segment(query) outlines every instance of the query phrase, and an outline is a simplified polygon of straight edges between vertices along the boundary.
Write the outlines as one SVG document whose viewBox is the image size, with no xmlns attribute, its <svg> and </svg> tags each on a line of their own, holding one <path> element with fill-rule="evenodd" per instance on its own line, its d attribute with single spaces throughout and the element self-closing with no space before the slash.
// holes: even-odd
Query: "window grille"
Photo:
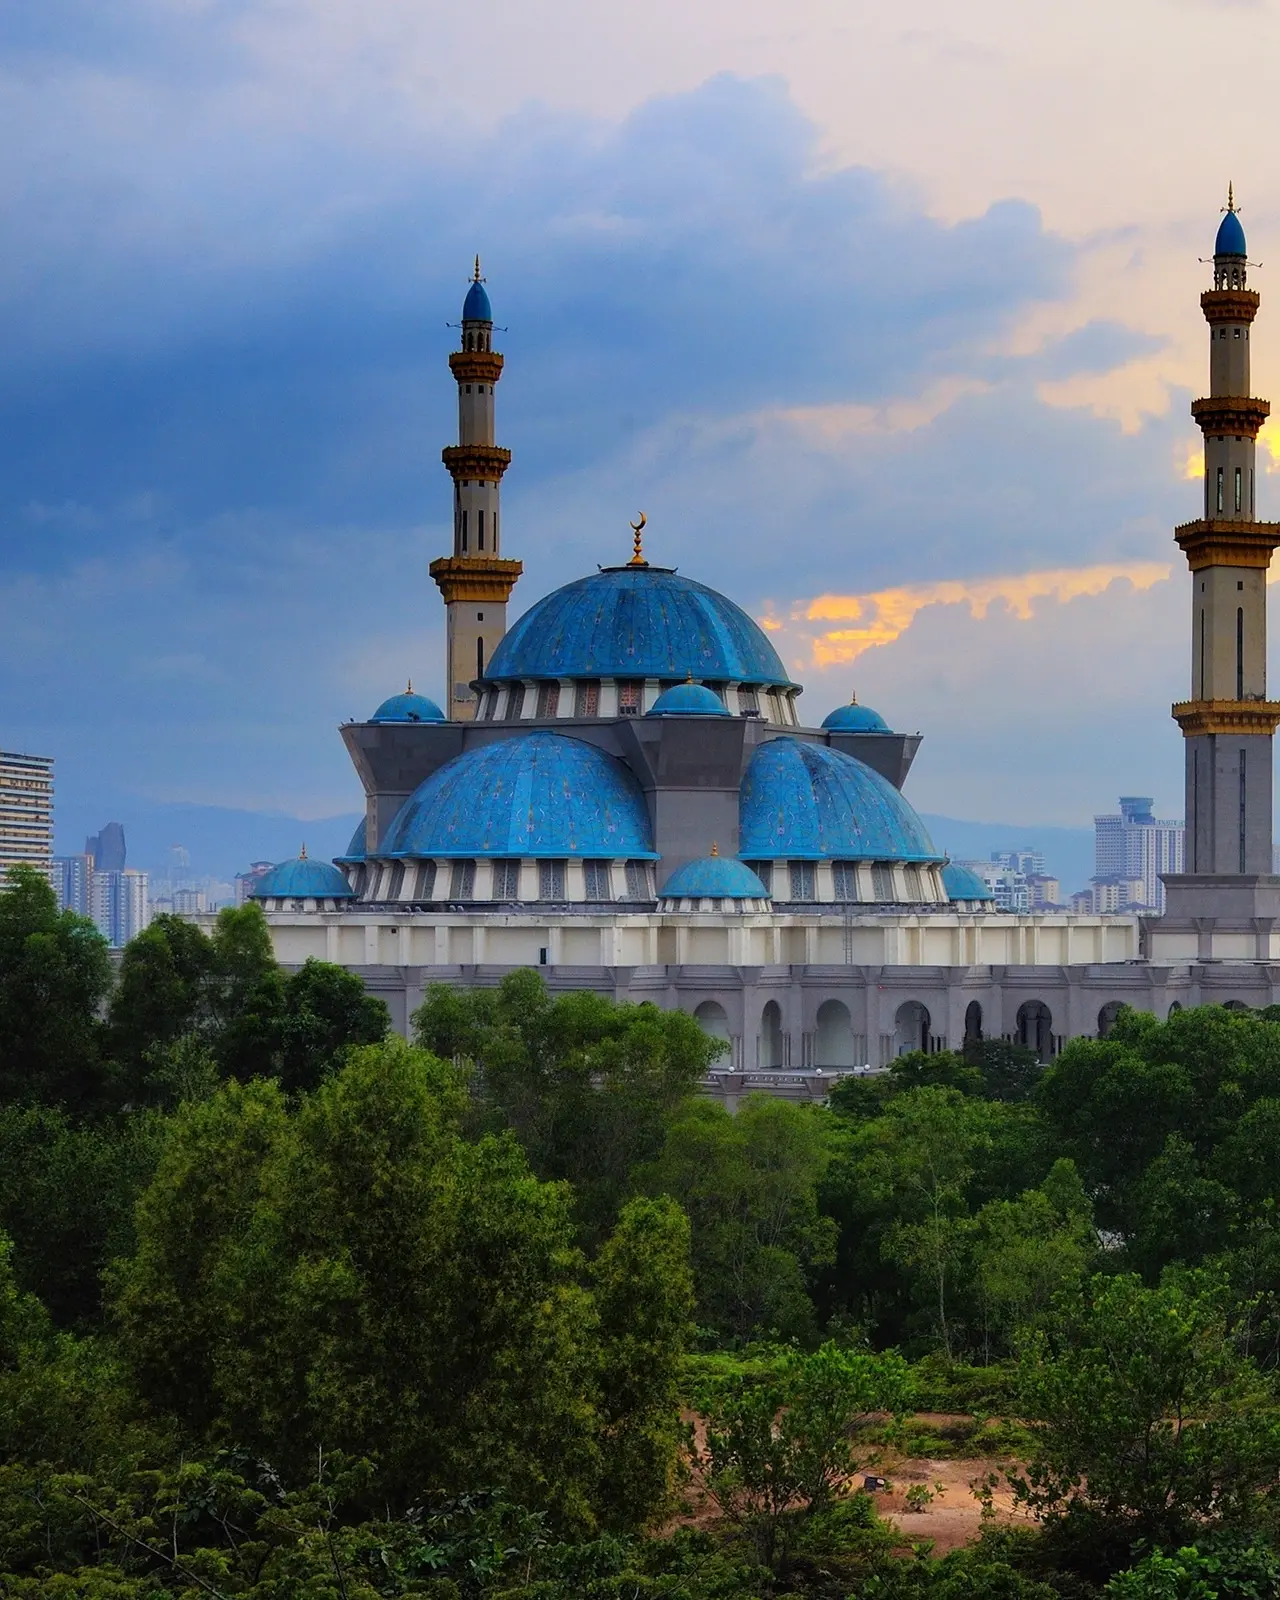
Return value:
<svg viewBox="0 0 1280 1600">
<path fill-rule="evenodd" d="M 565 862 L 548 860 L 538 862 L 539 874 L 539 899 L 546 901 L 559 901 L 565 899 Z"/>
<path fill-rule="evenodd" d="M 800 902 L 810 902 L 815 900 L 815 871 L 813 863 L 792 861 L 790 865 L 790 900 Z"/>
<path fill-rule="evenodd" d="M 603 861 L 588 860 L 584 864 L 586 891 L 586 896 L 589 901 L 603 902 L 611 899 L 610 864 L 607 860 Z"/>
<path fill-rule="evenodd" d="M 475 870 L 475 860 L 458 860 L 453 863 L 450 887 L 450 898 L 459 901 L 466 901 L 472 899 L 474 894 Z"/>
<path fill-rule="evenodd" d="M 493 865 L 493 899 L 498 900 L 515 900 L 519 899 L 520 881 L 520 861 L 516 859 L 496 860 Z"/>
</svg>

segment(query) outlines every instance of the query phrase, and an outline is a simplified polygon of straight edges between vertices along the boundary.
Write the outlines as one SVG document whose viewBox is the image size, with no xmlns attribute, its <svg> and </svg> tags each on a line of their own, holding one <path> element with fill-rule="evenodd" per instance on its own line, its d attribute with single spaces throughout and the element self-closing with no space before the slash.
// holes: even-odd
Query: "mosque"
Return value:
<svg viewBox="0 0 1280 1600">
<path fill-rule="evenodd" d="M 629 557 L 546 594 L 507 627 L 507 607 L 523 566 L 506 554 L 499 491 L 512 454 L 495 443 L 495 393 L 504 365 L 478 260 L 462 309 L 460 348 L 448 358 L 458 393 L 458 441 L 442 452 L 453 483 L 453 551 L 429 565 L 447 612 L 445 691 L 440 704 L 410 686 L 340 732 L 366 795 L 365 818 L 336 863 L 301 858 L 279 865 L 256 886 L 280 960 L 291 966 L 315 955 L 357 971 L 402 1028 L 432 982 L 488 986 L 514 967 L 537 966 L 553 989 L 587 989 L 688 1010 L 729 1045 L 713 1087 L 728 1099 L 752 1087 L 817 1096 L 828 1072 L 885 1064 L 906 1049 L 944 1050 L 979 1037 L 1011 1037 L 1051 1058 L 1068 1038 L 1104 1033 L 1122 1003 L 1162 1015 L 1205 1000 L 1264 1005 L 1280 999 L 1280 878 L 1271 877 L 1271 744 L 1280 709 L 1265 693 L 1266 573 L 1280 526 L 1254 520 L 1254 444 L 1269 406 L 1249 396 L 1249 332 L 1260 298 L 1248 288 L 1245 236 L 1231 195 L 1215 244 L 1214 287 L 1200 297 L 1211 335 L 1211 396 L 1193 404 L 1206 447 L 1204 517 L 1175 531 L 1193 574 L 1192 697 L 1173 709 L 1187 744 L 1188 873 L 1168 880 L 1164 918 L 997 913 L 976 876 L 944 858 L 903 791 L 922 736 L 893 730 L 872 708 L 852 702 L 807 726 L 799 686 L 759 625 L 734 601 L 689 573 L 646 558 L 643 514 L 633 523 Z"/>
</svg>

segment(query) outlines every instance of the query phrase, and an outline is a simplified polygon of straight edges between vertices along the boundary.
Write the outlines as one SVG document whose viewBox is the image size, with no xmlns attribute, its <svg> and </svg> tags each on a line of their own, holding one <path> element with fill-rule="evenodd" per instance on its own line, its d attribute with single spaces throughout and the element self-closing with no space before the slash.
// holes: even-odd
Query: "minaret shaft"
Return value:
<svg viewBox="0 0 1280 1600">
<path fill-rule="evenodd" d="M 462 348 L 448 358 L 458 389 L 458 444 L 444 448 L 442 458 L 453 479 L 453 554 L 432 562 L 429 570 L 446 603 L 446 708 L 451 720 L 471 720 L 479 706 L 472 685 L 481 676 L 506 629 L 506 607 L 511 591 L 522 572 L 522 563 L 501 558 L 500 484 L 511 458 L 510 451 L 495 445 L 495 390 L 505 364 L 502 355 L 492 350 L 492 322 L 477 263 L 476 275 L 462 314 Z"/>
<path fill-rule="evenodd" d="M 1250 395 L 1250 332 L 1261 298 L 1248 288 L 1243 238 L 1231 210 L 1231 247 L 1215 254 L 1215 287 L 1200 298 L 1210 333 L 1210 395 L 1193 403 L 1192 411 L 1204 434 L 1204 501 L 1202 518 L 1175 530 L 1192 574 L 1191 699 L 1172 708 L 1185 737 L 1186 774 L 1187 874 L 1268 875 L 1272 872 L 1272 737 L 1280 718 L 1280 706 L 1266 700 L 1266 578 L 1272 552 L 1280 541 L 1280 525 L 1256 520 L 1256 437 L 1270 406 Z"/>
</svg>

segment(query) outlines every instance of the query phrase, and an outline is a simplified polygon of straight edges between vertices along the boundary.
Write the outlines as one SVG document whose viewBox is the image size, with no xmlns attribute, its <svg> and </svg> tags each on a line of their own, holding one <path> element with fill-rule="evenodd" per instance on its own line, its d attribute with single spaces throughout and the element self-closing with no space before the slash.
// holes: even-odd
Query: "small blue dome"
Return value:
<svg viewBox="0 0 1280 1600">
<path fill-rule="evenodd" d="M 672 873 L 660 890 L 660 897 L 670 899 L 728 898 L 733 899 L 769 899 L 769 893 L 756 873 L 744 863 L 734 858 L 712 855 L 689 862 Z"/>
<path fill-rule="evenodd" d="M 335 860 L 342 862 L 360 862 L 366 860 L 366 824 L 363 818 L 357 826 L 346 851 Z"/>
<path fill-rule="evenodd" d="M 462 321 L 470 321 L 493 322 L 490 300 L 483 284 L 477 280 L 472 282 L 465 298 L 462 314 Z"/>
<path fill-rule="evenodd" d="M 331 863 L 311 859 L 303 855 L 298 858 L 278 864 L 263 876 L 251 891 L 251 899 L 277 898 L 322 899 L 351 898 L 354 893 L 342 872 Z"/>
<path fill-rule="evenodd" d="M 1237 213 L 1232 209 L 1226 212 L 1218 228 L 1214 250 L 1215 256 L 1229 255 L 1242 257 L 1247 255 L 1245 235 Z"/>
<path fill-rule="evenodd" d="M 563 735 L 540 731 L 520 733 L 463 752 L 425 780 L 395 816 L 378 854 L 430 858 L 502 856 L 654 858 L 647 807 L 639 784 L 624 765 L 592 745 Z"/>
<path fill-rule="evenodd" d="M 892 784 L 868 766 L 843 752 L 785 736 L 762 743 L 750 762 L 740 790 L 740 856 L 746 859 L 862 859 L 882 861 L 935 862 L 942 860 L 919 817 Z"/>
<path fill-rule="evenodd" d="M 369 720 L 375 723 L 402 722 L 437 722 L 446 720 L 442 709 L 429 698 L 413 692 L 411 687 L 406 692 L 390 697 L 380 705 Z"/>
<path fill-rule="evenodd" d="M 661 567 L 628 566 L 607 569 L 572 582 L 538 601 L 512 625 L 495 651 L 484 676 L 488 682 L 557 678 L 672 678 L 690 673 L 696 678 L 792 687 L 787 671 L 761 628 L 743 610 L 715 590 Z"/>
<path fill-rule="evenodd" d="M 876 710 L 855 702 L 836 708 L 824 719 L 821 725 L 824 729 L 848 732 L 886 733 L 891 731 L 888 725 Z"/>
<path fill-rule="evenodd" d="M 731 714 L 718 696 L 704 685 L 687 682 L 673 686 L 660 694 L 646 715 L 650 716 L 671 715 L 706 715 L 727 716 Z"/>
<path fill-rule="evenodd" d="M 949 900 L 953 902 L 983 901 L 989 903 L 992 899 L 992 892 L 988 885 L 971 869 L 953 862 L 947 864 L 942 871 L 943 884 Z"/>
</svg>

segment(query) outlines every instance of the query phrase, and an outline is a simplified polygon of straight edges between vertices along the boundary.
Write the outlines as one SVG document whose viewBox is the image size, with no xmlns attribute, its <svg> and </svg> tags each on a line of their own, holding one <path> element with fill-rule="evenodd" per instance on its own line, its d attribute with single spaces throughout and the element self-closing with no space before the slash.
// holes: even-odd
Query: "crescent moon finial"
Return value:
<svg viewBox="0 0 1280 1600">
<path fill-rule="evenodd" d="M 642 542 L 642 531 L 647 523 L 647 515 L 641 510 L 638 521 L 629 523 L 634 535 L 634 553 L 628 565 L 641 566 L 648 565 L 643 557 Z"/>
</svg>

